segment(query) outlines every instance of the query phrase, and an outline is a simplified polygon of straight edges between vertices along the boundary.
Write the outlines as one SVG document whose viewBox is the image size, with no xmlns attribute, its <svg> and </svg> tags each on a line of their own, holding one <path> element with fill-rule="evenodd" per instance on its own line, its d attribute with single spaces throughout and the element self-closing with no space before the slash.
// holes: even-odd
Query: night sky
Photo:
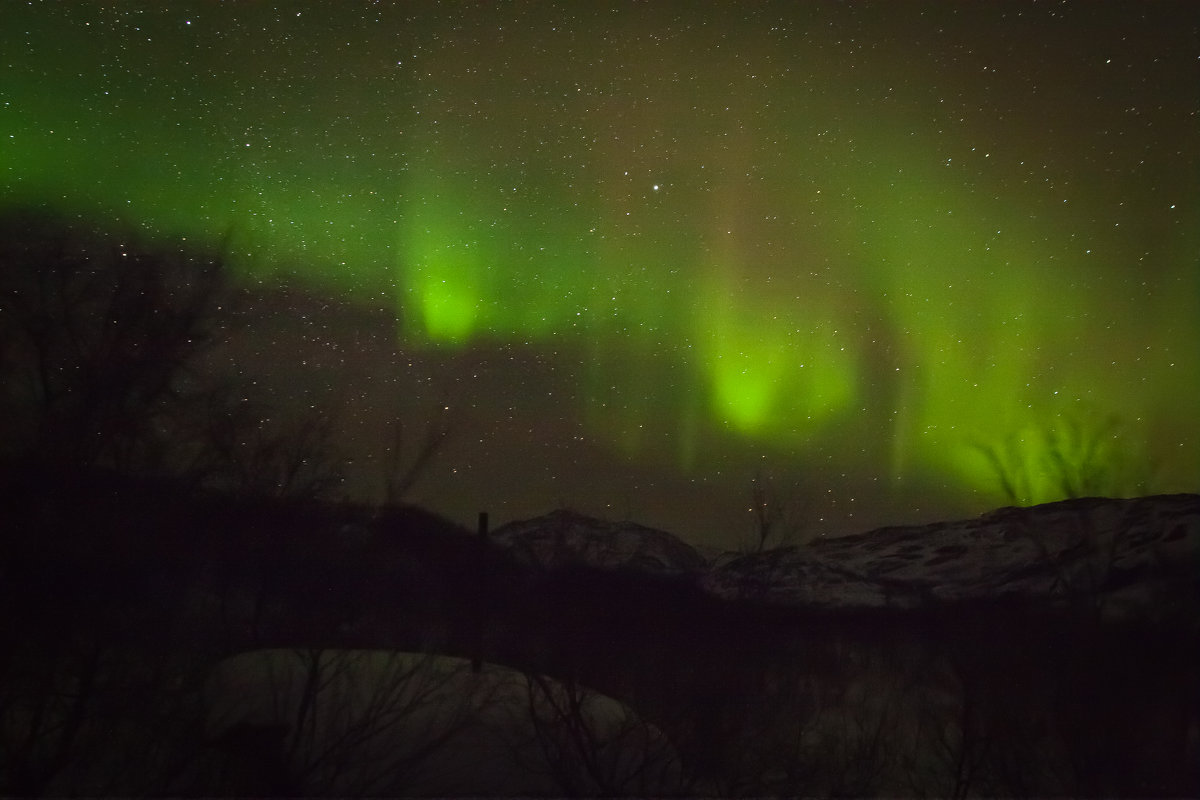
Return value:
<svg viewBox="0 0 1200 800">
<path fill-rule="evenodd" d="M 1093 493 L 1126 494 L 1200 490 L 1200 6 L 1192 2 L 528 3 L 0 2 L 0 184 L 6 199 L 53 204 L 69 213 L 114 215 L 151 235 L 224 245 L 252 301 L 220 357 L 284 414 L 312 411 L 336 419 L 353 497 L 378 500 L 393 419 L 402 418 L 410 447 L 425 424 L 449 424 L 452 438 L 409 497 L 466 523 L 487 509 L 496 524 L 562 507 L 664 527 L 699 545 L 736 546 L 750 530 L 751 481 L 766 480 L 812 531 L 830 534 L 979 513 L 999 505 L 1061 499 L 1066 480 Z"/>
</svg>

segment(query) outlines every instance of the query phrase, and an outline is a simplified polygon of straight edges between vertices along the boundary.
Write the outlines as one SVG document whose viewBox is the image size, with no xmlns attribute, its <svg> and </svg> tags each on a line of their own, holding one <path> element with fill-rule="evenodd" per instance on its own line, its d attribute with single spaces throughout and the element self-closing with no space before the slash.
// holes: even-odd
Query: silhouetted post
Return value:
<svg viewBox="0 0 1200 800">
<path fill-rule="evenodd" d="M 472 671 L 478 673 L 482 667 L 485 624 L 484 625 L 486 594 L 484 587 L 486 550 L 486 545 L 488 534 L 488 514 L 485 510 L 478 513 L 478 532 L 479 544 L 476 565 L 476 592 L 474 615 L 474 624 L 476 628 L 474 639 L 475 654 L 472 659 Z"/>
</svg>

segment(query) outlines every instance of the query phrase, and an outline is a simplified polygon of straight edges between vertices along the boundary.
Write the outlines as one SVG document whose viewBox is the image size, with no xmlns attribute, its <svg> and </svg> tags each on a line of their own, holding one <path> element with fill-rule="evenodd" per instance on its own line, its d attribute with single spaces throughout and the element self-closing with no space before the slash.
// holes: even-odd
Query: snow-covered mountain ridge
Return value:
<svg viewBox="0 0 1200 800">
<path fill-rule="evenodd" d="M 1139 608 L 1162 601 L 1158 594 L 1182 577 L 1192 587 L 1200 568 L 1200 495 L 1182 494 L 1127 499 L 1081 498 L 1025 508 L 1002 508 L 972 519 L 904 527 L 887 527 L 865 533 L 736 558 L 707 574 L 703 583 L 716 594 L 800 606 L 835 607 L 913 607 L 929 603 L 1012 597 L 1034 599 L 1089 598 L 1116 614 L 1139 613 Z"/>
<path fill-rule="evenodd" d="M 602 521 L 564 510 L 498 529 L 493 540 L 516 551 L 524 560 L 548 567 L 571 563 L 642 570 L 658 574 L 692 574 L 715 596 L 807 608 L 912 608 L 932 603 L 1007 598 L 1046 600 L 1084 598 L 1116 616 L 1160 612 L 1163 606 L 1196 601 L 1179 593 L 1194 594 L 1200 572 L 1200 494 L 1176 494 L 1124 499 L 1094 498 L 1074 499 L 1025 508 L 1004 507 L 973 519 L 880 529 L 845 537 L 817 540 L 807 545 L 721 558 L 711 567 L 697 551 L 671 534 L 631 523 Z"/>
<path fill-rule="evenodd" d="M 529 520 L 512 522 L 494 531 L 489 540 L 508 548 L 521 561 L 547 568 L 552 568 L 572 564 L 582 564 L 604 568 L 622 568 L 664 575 L 703 572 L 707 566 L 706 560 L 690 545 L 670 533 L 631 522 L 615 522 L 591 517 L 568 510 L 556 510 L 544 516 Z"/>
</svg>

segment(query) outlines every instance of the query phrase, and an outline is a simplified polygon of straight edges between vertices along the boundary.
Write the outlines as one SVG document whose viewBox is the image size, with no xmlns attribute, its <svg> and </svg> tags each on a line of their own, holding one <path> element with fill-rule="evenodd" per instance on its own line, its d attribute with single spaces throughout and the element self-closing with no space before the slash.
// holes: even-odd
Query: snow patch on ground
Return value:
<svg viewBox="0 0 1200 800">
<path fill-rule="evenodd" d="M 274 650 L 246 652 L 220 662 L 207 681 L 206 738 L 240 751 L 231 754 L 242 770 L 233 791 L 283 791 L 294 794 L 419 796 L 661 794 L 677 789 L 679 763 L 673 748 L 657 728 L 640 720 L 628 707 L 604 695 L 489 663 L 475 670 L 467 659 L 422 654 L 356 650 Z"/>
</svg>

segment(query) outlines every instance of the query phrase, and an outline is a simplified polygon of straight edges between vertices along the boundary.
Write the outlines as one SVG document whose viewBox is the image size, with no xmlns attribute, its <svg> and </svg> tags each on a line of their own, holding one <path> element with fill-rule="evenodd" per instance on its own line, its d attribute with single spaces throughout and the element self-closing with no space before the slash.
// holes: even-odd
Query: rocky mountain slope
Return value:
<svg viewBox="0 0 1200 800">
<path fill-rule="evenodd" d="M 612 522 L 562 510 L 535 519 L 507 524 L 493 534 L 492 541 L 514 553 L 520 561 L 548 568 L 575 565 L 628 569 L 657 575 L 694 575 L 704 589 L 720 598 L 820 609 L 916 608 L 931 604 L 987 599 L 1064 600 L 1087 597 L 1107 614 L 1119 617 L 1161 613 L 1163 604 L 1181 600 L 1165 596 L 1200 573 L 1200 495 L 1180 494 L 1124 499 L 1080 498 L 1025 508 L 1006 507 L 970 519 L 881 529 L 751 554 L 727 554 L 710 565 L 696 550 L 672 534 L 630 522 Z"/>
<path fill-rule="evenodd" d="M 614 522 L 590 517 L 568 510 L 558 510 L 538 518 L 510 523 L 499 528 L 490 536 L 490 540 L 508 549 L 522 562 L 548 568 L 573 565 L 629 569 L 663 575 L 703 572 L 707 565 L 705 560 L 695 549 L 672 534 L 630 522 Z"/>
<path fill-rule="evenodd" d="M 1200 571 L 1200 495 L 1182 494 L 1125 499 L 1088 498 L 1068 500 L 1026 508 L 1002 508 L 972 519 L 915 526 L 883 528 L 857 535 L 816 541 L 803 548 L 790 547 L 736 558 L 706 574 L 703 585 L 721 597 L 761 600 L 793 606 L 833 608 L 912 608 L 934 603 L 987 599 L 1061 600 L 1088 597 L 1108 614 L 1122 616 L 1157 613 L 1165 591 L 1190 577 L 1192 588 Z"/>
</svg>

